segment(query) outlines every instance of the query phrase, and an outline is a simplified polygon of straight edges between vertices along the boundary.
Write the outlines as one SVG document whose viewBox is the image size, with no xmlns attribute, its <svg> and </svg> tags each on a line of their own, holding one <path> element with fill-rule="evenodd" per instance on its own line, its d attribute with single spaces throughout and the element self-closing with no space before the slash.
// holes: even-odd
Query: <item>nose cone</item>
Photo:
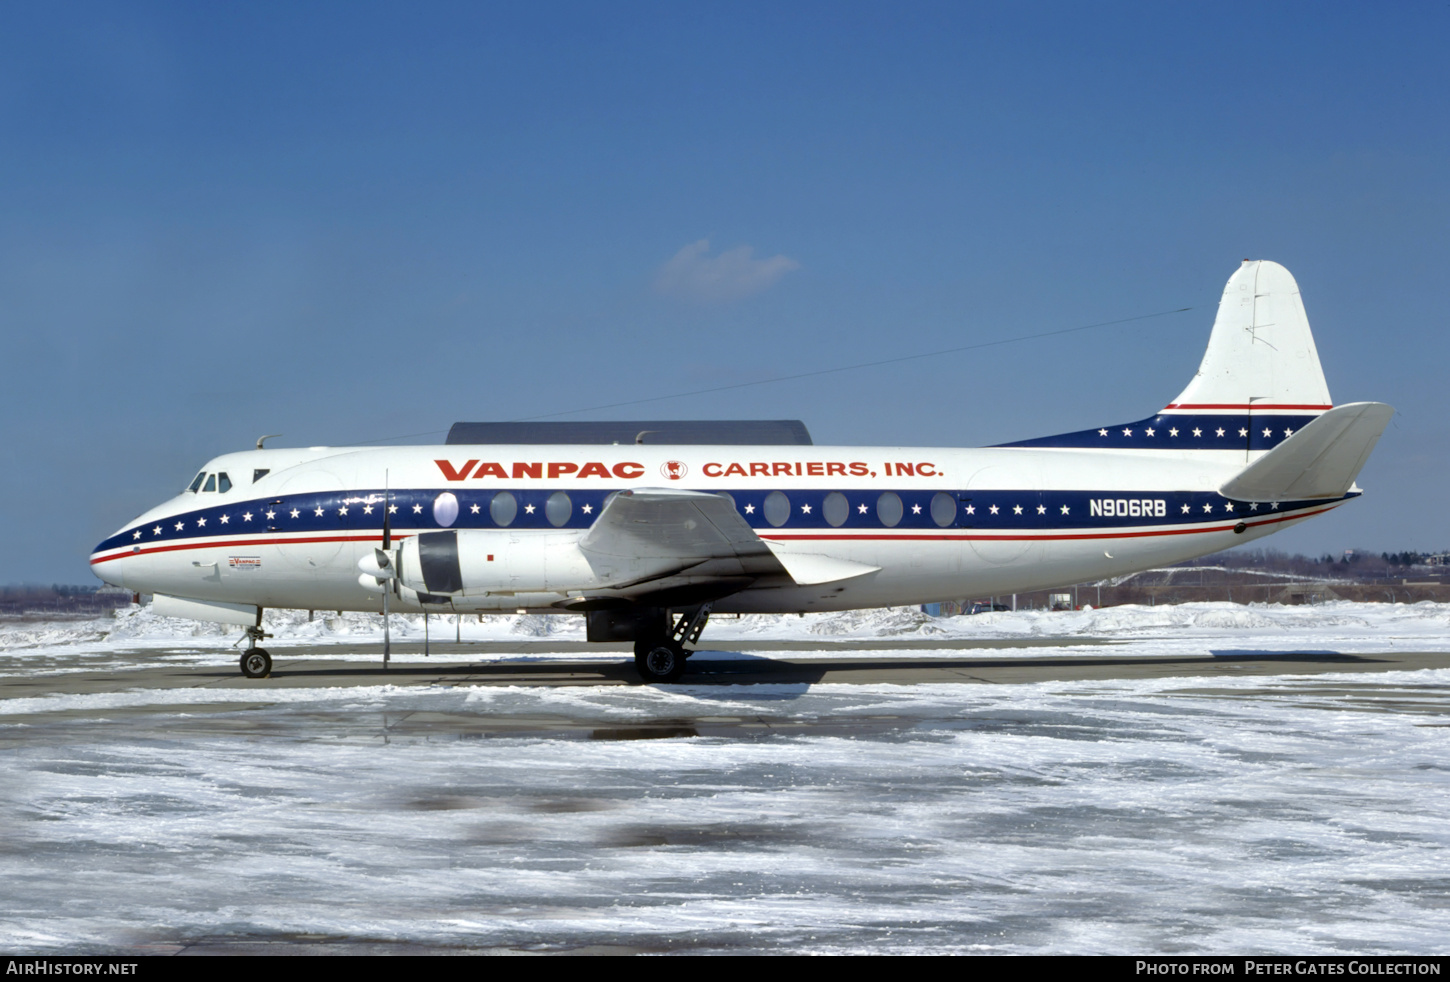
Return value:
<svg viewBox="0 0 1450 982">
<path fill-rule="evenodd" d="M 125 588 L 124 575 L 125 557 L 132 554 L 132 550 L 138 548 L 129 545 L 130 536 L 119 531 L 96 546 L 89 558 L 91 572 L 104 582 L 119 587 Z"/>
</svg>

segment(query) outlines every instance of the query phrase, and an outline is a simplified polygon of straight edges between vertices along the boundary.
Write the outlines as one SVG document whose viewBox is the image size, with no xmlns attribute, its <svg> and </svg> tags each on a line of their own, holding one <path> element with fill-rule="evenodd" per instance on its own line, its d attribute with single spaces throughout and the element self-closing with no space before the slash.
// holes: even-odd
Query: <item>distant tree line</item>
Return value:
<svg viewBox="0 0 1450 982">
<path fill-rule="evenodd" d="M 1240 569 L 1308 576 L 1324 576 L 1354 578 L 1384 578 L 1390 576 L 1401 576 L 1412 567 L 1427 567 L 1440 564 L 1433 562 L 1446 552 L 1403 551 L 1374 553 L 1359 549 L 1346 550 L 1338 556 L 1327 553 L 1315 558 L 1274 549 L 1231 549 L 1230 550 L 1180 564 L 1184 566 L 1218 566 L 1228 569 Z"/>
</svg>

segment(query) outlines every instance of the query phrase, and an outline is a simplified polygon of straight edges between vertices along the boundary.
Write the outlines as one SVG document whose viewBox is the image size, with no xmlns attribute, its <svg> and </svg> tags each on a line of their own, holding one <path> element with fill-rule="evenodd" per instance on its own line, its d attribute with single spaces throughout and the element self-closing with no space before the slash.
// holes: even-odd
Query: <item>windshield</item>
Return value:
<svg viewBox="0 0 1450 982">
<path fill-rule="evenodd" d="M 197 474 L 195 478 L 191 483 L 187 490 L 194 493 L 198 490 L 206 476 L 206 472 L 202 471 Z"/>
</svg>

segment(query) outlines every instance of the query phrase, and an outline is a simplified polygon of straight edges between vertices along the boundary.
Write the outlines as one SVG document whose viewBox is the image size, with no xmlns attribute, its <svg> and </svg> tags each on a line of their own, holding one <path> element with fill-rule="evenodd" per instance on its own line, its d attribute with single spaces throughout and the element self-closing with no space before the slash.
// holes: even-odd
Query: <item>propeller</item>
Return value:
<svg viewBox="0 0 1450 982">
<path fill-rule="evenodd" d="M 385 469 L 385 506 L 381 548 L 375 548 L 375 556 L 379 569 L 391 571 L 392 563 L 390 552 L 391 544 L 389 475 Z M 390 620 L 388 606 L 388 594 L 391 590 L 391 584 L 386 584 L 387 588 L 383 594 L 384 644 L 384 668 L 387 669 L 390 659 Z"/>
</svg>

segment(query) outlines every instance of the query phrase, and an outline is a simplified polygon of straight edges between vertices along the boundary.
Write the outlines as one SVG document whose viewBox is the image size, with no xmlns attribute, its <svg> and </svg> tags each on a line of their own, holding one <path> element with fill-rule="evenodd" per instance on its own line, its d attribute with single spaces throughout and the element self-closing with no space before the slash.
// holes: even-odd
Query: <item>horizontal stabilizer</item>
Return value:
<svg viewBox="0 0 1450 982">
<path fill-rule="evenodd" d="M 1252 464 L 1220 488 L 1220 493 L 1229 498 L 1250 501 L 1276 501 L 1342 497 L 1349 489 L 1396 410 L 1386 404 L 1367 402 L 1339 406 L 1320 415 Z"/>
<path fill-rule="evenodd" d="M 797 585 L 811 585 L 834 582 L 853 578 L 880 571 L 881 567 L 828 556 L 817 553 L 794 552 L 790 547 L 778 542 L 766 540 L 766 544 Z"/>
</svg>

